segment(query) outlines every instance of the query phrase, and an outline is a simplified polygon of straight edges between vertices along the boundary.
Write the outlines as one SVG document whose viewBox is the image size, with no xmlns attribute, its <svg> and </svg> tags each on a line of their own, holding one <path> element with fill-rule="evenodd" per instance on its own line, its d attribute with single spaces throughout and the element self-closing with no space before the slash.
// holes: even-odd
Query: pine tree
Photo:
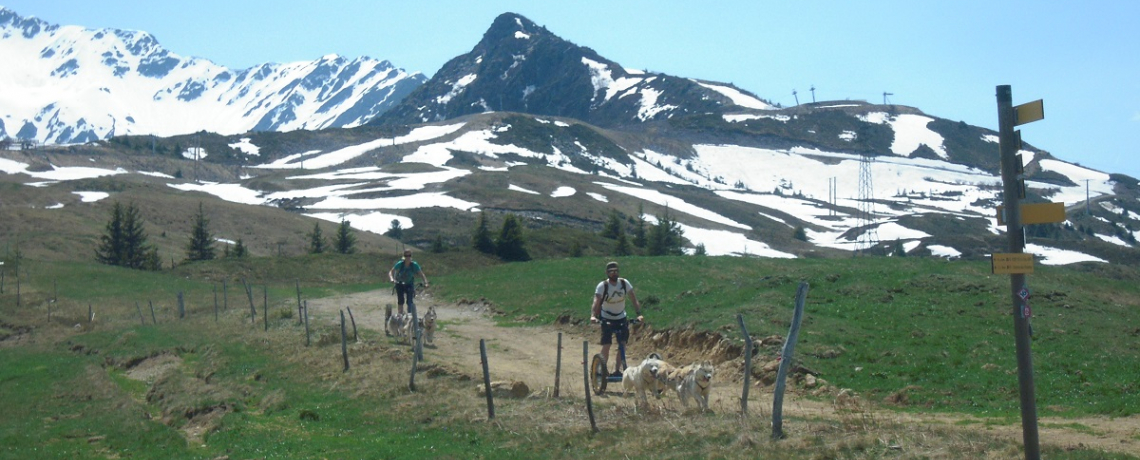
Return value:
<svg viewBox="0 0 1140 460">
<path fill-rule="evenodd" d="M 614 251 L 614 255 L 619 257 L 623 256 L 627 256 L 632 254 L 632 249 L 628 240 L 624 232 L 619 232 L 617 237 Z"/>
<path fill-rule="evenodd" d="M 243 258 L 248 256 L 248 251 L 244 244 L 242 239 L 238 238 L 233 248 L 230 252 L 228 257 L 239 258 Z"/>
<path fill-rule="evenodd" d="M 192 261 L 211 260 L 215 258 L 215 248 L 213 247 L 214 237 L 210 234 L 208 226 L 210 221 L 205 216 L 203 203 L 199 203 L 199 208 L 187 247 L 187 260 Z"/>
<path fill-rule="evenodd" d="M 793 238 L 802 241 L 807 241 L 806 229 L 801 225 L 797 225 L 793 231 Z"/>
<path fill-rule="evenodd" d="M 603 237 L 611 239 L 616 239 L 621 232 L 621 224 L 620 219 L 616 210 L 611 210 L 609 217 L 600 235 Z"/>
<path fill-rule="evenodd" d="M 496 253 L 500 258 L 506 261 L 526 261 L 531 259 L 524 246 L 525 242 L 522 232 L 522 226 L 518 219 L 512 214 L 508 214 L 505 219 L 498 239 L 495 243 Z"/>
<path fill-rule="evenodd" d="M 101 263 L 136 269 L 145 269 L 149 267 L 148 261 L 149 251 L 158 251 L 147 245 L 147 237 L 138 208 L 133 202 L 124 207 L 116 201 L 111 212 L 111 217 L 105 228 L 105 232 L 100 238 L 100 243 L 96 250 L 96 260 Z"/>
<path fill-rule="evenodd" d="M 123 218 L 123 212 L 121 204 L 116 201 L 113 205 L 110 218 L 105 227 L 104 234 L 100 236 L 100 243 L 96 250 L 96 260 L 100 263 L 111 265 L 122 265 L 125 241 L 122 228 Z"/>
<path fill-rule="evenodd" d="M 646 226 L 644 215 L 643 203 L 639 203 L 637 220 L 635 225 L 633 239 L 634 246 L 641 248 L 645 248 L 647 243 Z"/>
<path fill-rule="evenodd" d="M 483 253 L 490 254 L 495 254 L 495 243 L 492 241 L 488 227 L 486 215 L 486 211 L 481 211 L 473 236 L 472 244 L 473 248 Z"/>
<path fill-rule="evenodd" d="M 138 207 L 133 203 L 129 203 L 123 214 L 123 222 L 122 229 L 125 240 L 124 251 L 124 262 L 123 266 L 136 269 L 146 269 L 146 262 L 147 252 L 149 248 L 145 231 Z"/>
<path fill-rule="evenodd" d="M 312 231 L 306 235 L 309 240 L 309 253 L 314 254 L 320 254 L 326 251 L 326 243 L 319 226 L 319 222 L 316 222 Z"/>
<path fill-rule="evenodd" d="M 158 271 L 162 269 L 162 261 L 158 253 L 157 247 L 149 245 L 145 253 L 143 265 L 141 268 L 145 270 Z"/>
<path fill-rule="evenodd" d="M 398 219 L 393 219 L 391 222 L 390 227 L 385 233 L 385 235 L 393 239 L 399 240 L 402 239 L 402 227 Z"/>
<path fill-rule="evenodd" d="M 703 243 L 699 243 L 695 248 L 694 253 L 695 256 L 705 256 L 707 255 L 707 251 L 705 246 Z"/>
<path fill-rule="evenodd" d="M 682 238 L 683 232 L 677 222 L 670 215 L 667 207 L 663 216 L 657 216 L 658 223 L 650 229 L 648 237 L 647 247 L 649 255 L 653 256 L 668 255 L 678 255 L 683 254 L 682 247 Z"/>
<path fill-rule="evenodd" d="M 905 249 L 903 245 L 900 241 L 896 239 L 893 244 L 892 255 L 896 257 L 905 257 L 906 253 Z"/>
<path fill-rule="evenodd" d="M 355 244 L 356 240 L 348 221 L 342 220 L 339 226 L 334 242 L 334 246 L 337 252 L 341 254 L 350 254 L 355 252 Z"/>
</svg>

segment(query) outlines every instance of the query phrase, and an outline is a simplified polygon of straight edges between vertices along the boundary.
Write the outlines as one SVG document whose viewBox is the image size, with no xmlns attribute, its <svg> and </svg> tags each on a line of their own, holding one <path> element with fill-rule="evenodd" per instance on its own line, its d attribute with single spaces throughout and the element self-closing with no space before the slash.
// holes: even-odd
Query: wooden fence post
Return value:
<svg viewBox="0 0 1140 460">
<path fill-rule="evenodd" d="M 299 326 L 302 320 L 301 315 L 302 311 L 301 292 L 299 285 L 299 278 L 296 281 L 296 293 L 297 297 L 298 315 L 298 324 Z"/>
<path fill-rule="evenodd" d="M 140 317 L 140 323 L 145 326 L 145 316 L 144 318 L 142 311 L 141 313 L 141 308 L 137 300 L 136 303 L 136 309 Z"/>
<path fill-rule="evenodd" d="M 256 318 L 256 311 L 253 300 L 252 295 L 252 289 L 251 287 L 245 278 L 241 278 L 246 292 L 250 307 L 251 311 L 251 323 L 255 322 Z"/>
<path fill-rule="evenodd" d="M 409 391 L 416 392 L 415 383 L 415 376 L 417 372 L 418 359 L 414 353 L 412 353 L 412 363 L 409 380 Z"/>
<path fill-rule="evenodd" d="M 148 300 L 148 304 L 152 318 L 152 324 L 156 325 L 157 323 L 153 305 L 153 301 Z"/>
<path fill-rule="evenodd" d="M 88 323 L 89 325 L 93 323 L 94 317 L 93 308 L 92 310 L 92 306 L 89 302 L 88 309 Z"/>
<path fill-rule="evenodd" d="M 267 332 L 268 330 L 268 311 L 267 288 L 267 284 L 263 288 L 263 307 L 264 327 L 264 331 Z"/>
<path fill-rule="evenodd" d="M 352 327 L 353 331 L 354 342 L 359 342 L 356 324 L 350 307 L 345 307 L 348 312 Z"/>
<path fill-rule="evenodd" d="M 218 322 L 218 315 L 219 309 L 216 283 L 212 284 L 213 292 L 214 307 L 215 317 L 215 321 Z"/>
<path fill-rule="evenodd" d="M 797 339 L 803 312 L 804 305 L 809 288 L 808 283 L 801 281 L 797 291 L 795 309 L 792 322 L 788 336 L 785 341 L 780 359 L 780 364 L 775 385 L 773 405 L 773 423 L 772 440 L 784 439 L 785 435 L 782 429 L 782 404 L 786 378 L 794 357 L 794 349 Z"/>
<path fill-rule="evenodd" d="M 411 314 L 412 318 L 411 326 L 413 331 L 413 352 L 417 360 L 423 360 L 422 347 L 422 327 L 420 327 L 418 314 L 413 302 L 412 298 L 415 295 L 409 295 L 408 302 L 408 310 Z"/>
<path fill-rule="evenodd" d="M 586 404 L 592 431 L 594 433 L 598 433 L 599 430 L 596 424 L 595 418 L 592 406 L 591 392 L 589 364 L 588 345 L 588 341 L 583 341 L 583 358 L 582 362 L 583 366 L 584 385 L 586 397 Z"/>
<path fill-rule="evenodd" d="M 487 358 L 485 339 L 480 339 L 480 352 L 485 388 L 488 410 L 488 418 L 489 420 L 494 418 L 494 408 L 491 384 L 489 373 L 489 366 Z"/>
<path fill-rule="evenodd" d="M 52 301 L 53 303 L 58 301 L 58 283 L 56 278 L 53 278 L 53 297 Z"/>
<path fill-rule="evenodd" d="M 19 271 L 17 268 L 16 273 L 16 306 L 19 307 L 21 306 L 21 280 L 19 275 Z"/>
<path fill-rule="evenodd" d="M 553 394 L 554 399 L 559 397 L 560 385 L 561 360 L 562 356 L 562 333 L 559 331 L 557 338 L 556 370 Z"/>
<path fill-rule="evenodd" d="M 178 314 L 180 319 L 185 319 L 185 314 L 184 297 L 183 292 L 180 291 L 177 296 L 178 308 Z"/>
<path fill-rule="evenodd" d="M 742 418 L 747 419 L 748 399 L 748 395 L 750 386 L 751 366 L 753 343 L 747 330 L 743 319 L 743 315 L 738 313 L 737 318 L 743 337 L 745 349 L 745 361 L 743 381 L 743 387 L 741 401 L 741 410 Z"/>
<path fill-rule="evenodd" d="M 311 341 L 310 337 L 309 318 L 307 306 L 307 299 L 304 303 L 304 319 L 306 342 L 306 347 L 310 346 Z"/>
<path fill-rule="evenodd" d="M 342 337 L 342 352 L 344 364 L 344 372 L 348 371 L 350 366 L 347 351 L 347 339 L 345 319 L 343 309 L 340 312 L 340 326 Z"/>
<path fill-rule="evenodd" d="M 223 279 L 223 288 L 222 292 L 223 296 L 223 310 L 229 311 L 228 310 L 228 296 L 227 281 Z"/>
</svg>

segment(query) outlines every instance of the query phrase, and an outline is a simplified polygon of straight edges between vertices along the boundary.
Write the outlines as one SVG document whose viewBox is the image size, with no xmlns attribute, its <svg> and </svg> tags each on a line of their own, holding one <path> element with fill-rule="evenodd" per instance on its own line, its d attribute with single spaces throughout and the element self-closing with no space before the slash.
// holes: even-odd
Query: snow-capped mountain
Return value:
<svg viewBox="0 0 1140 460">
<path fill-rule="evenodd" d="M 566 228 L 593 236 L 615 212 L 630 222 L 670 213 L 683 230 L 688 251 L 766 257 L 827 257 L 873 245 L 878 252 L 980 259 L 1006 248 L 1005 229 L 994 219 L 1001 196 L 997 132 L 925 114 L 915 107 L 832 100 L 783 109 L 726 84 L 630 71 L 588 49 L 567 42 L 516 14 L 500 15 L 472 52 L 456 58 L 373 124 L 340 130 L 230 134 L 203 121 L 188 131 L 213 131 L 201 135 L 142 140 L 125 136 L 68 149 L 40 149 L 36 155 L 0 150 L 0 179 L 42 187 L 58 196 L 96 192 L 120 194 L 124 180 L 81 182 L 89 189 L 69 189 L 68 178 L 132 174 L 163 189 L 208 193 L 235 203 L 277 207 L 379 233 L 398 220 L 408 243 L 424 245 L 440 237 L 461 246 L 469 236 L 474 211 L 522 215 L 530 229 Z M 1140 185 L 1134 177 L 1091 170 L 1062 160 L 1029 145 L 1022 146 L 1027 200 L 1063 202 L 1069 210 L 1066 223 L 1026 226 L 1031 251 L 1056 263 L 1091 261 L 1134 264 L 1140 261 Z M 190 67 L 213 65 L 172 55 L 123 52 L 102 57 L 118 63 L 136 55 L 123 73 L 146 83 L 149 74 L 175 75 Z M 148 95 L 157 103 L 201 104 L 227 94 L 220 84 L 191 90 L 186 82 Z M 43 23 L 3 16 L 4 31 L 26 37 L 63 36 L 62 27 L 45 33 Z M 270 83 L 274 67 L 257 67 L 226 79 Z M 563 240 L 547 239 L 541 252 L 560 257 L 570 253 Z M 282 86 L 295 94 L 332 93 L 323 87 L 306 93 L 304 80 Z M 25 207 L 56 209 L 82 200 L 72 198 Z M 60 75 L 108 65 L 78 62 Z M 594 254 L 608 254 L 609 242 L 595 242 Z M 287 111 L 268 111 L 258 118 L 276 120 Z M 253 241 L 257 234 L 221 235 Z M 5 69 L 0 78 L 16 75 Z"/>
<path fill-rule="evenodd" d="M 685 114 L 719 113 L 729 108 L 771 109 L 771 105 L 729 84 L 701 82 L 690 79 L 629 69 L 603 57 L 591 49 L 568 42 L 526 18 L 512 12 L 498 16 L 479 43 L 468 53 L 450 60 L 427 82 L 376 122 L 411 124 L 439 121 L 469 114 L 497 111 L 509 111 L 574 118 L 602 127 L 613 127 L 666 119 Z"/>
<path fill-rule="evenodd" d="M 118 135 L 147 134 L 166 136 L 204 131 L 226 134 L 358 126 L 387 110 L 427 79 L 422 75 L 395 68 L 391 63 L 366 57 L 351 59 L 333 54 L 312 61 L 281 64 L 268 63 L 241 70 L 230 69 L 201 58 L 181 56 L 163 48 L 155 37 L 146 32 L 53 25 L 34 17 L 23 17 L 9 9 L 0 8 L 0 71 L 0 138 L 32 139 L 42 143 L 81 143 Z"/>
</svg>

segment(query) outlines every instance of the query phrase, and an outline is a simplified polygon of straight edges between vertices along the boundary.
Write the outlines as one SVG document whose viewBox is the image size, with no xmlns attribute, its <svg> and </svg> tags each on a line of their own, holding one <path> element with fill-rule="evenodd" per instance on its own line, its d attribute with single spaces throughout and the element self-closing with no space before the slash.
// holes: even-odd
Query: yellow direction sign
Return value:
<svg viewBox="0 0 1140 460">
<path fill-rule="evenodd" d="M 1020 205 L 1021 219 L 1021 224 L 1024 225 L 1050 223 L 1058 223 L 1066 220 L 1064 203 L 1051 202 L 1049 203 L 1033 203 Z M 1004 206 L 1000 204 L 997 208 L 997 217 L 998 225 L 1006 225 L 1005 219 Z"/>
<path fill-rule="evenodd" d="M 1015 115 L 1015 119 L 1014 126 L 1016 126 L 1040 120 L 1044 118 L 1043 100 L 1039 100 L 1019 105 L 1014 107 Z"/>
<path fill-rule="evenodd" d="M 991 255 L 992 261 L 992 272 L 995 274 L 1032 274 L 1034 270 L 1033 265 L 1033 255 L 1024 253 L 996 253 Z"/>
</svg>

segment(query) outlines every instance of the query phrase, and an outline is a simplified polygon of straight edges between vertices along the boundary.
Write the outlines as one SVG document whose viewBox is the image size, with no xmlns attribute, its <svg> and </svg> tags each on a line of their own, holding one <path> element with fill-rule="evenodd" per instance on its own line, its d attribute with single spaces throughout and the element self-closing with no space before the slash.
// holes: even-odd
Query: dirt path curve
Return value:
<svg viewBox="0 0 1140 460">
<path fill-rule="evenodd" d="M 417 309 L 421 315 L 431 306 L 438 312 L 440 326 L 433 345 L 425 345 L 424 362 L 439 364 L 470 376 L 479 383 L 483 379 L 478 340 L 485 339 L 492 381 L 511 380 L 526 382 L 533 393 L 549 395 L 554 387 L 558 333 L 562 333 L 562 364 L 560 384 L 560 397 L 585 398 L 582 366 L 582 342 L 588 340 L 590 357 L 599 351 L 597 327 L 539 325 L 522 327 L 502 327 L 495 324 L 490 307 L 480 302 L 462 305 L 439 302 L 428 292 L 418 294 Z M 1140 455 L 1140 415 L 1125 418 L 1087 417 L 1077 419 L 1046 417 L 1039 417 L 1039 438 L 1041 443 L 1063 447 L 1086 446 L 1107 451 Z M 311 320 L 339 323 L 338 311 L 346 306 L 352 310 L 358 328 L 364 330 L 362 340 L 375 341 L 393 346 L 401 346 L 392 338 L 384 336 L 384 304 L 396 302 L 390 290 L 380 290 L 309 301 Z M 869 408 L 874 403 L 859 405 L 877 420 L 911 424 L 926 424 L 982 431 L 1020 441 L 1023 430 L 1020 425 L 988 425 L 984 420 L 965 415 L 903 413 L 885 409 Z M 739 364 L 727 363 L 718 366 L 709 407 L 716 413 L 731 413 L 740 411 L 739 395 L 742 376 Z M 785 397 L 784 415 L 794 417 L 807 416 L 850 420 L 854 415 L 838 413 L 836 404 L 816 402 L 790 394 Z M 749 400 L 749 412 L 769 416 L 772 408 L 772 389 L 752 387 Z M 633 398 L 621 395 L 621 383 L 611 383 L 604 398 L 609 402 L 633 406 Z M 631 339 L 629 362 L 637 362 L 648 351 L 648 340 L 641 341 Z M 668 395 L 659 403 L 672 410 L 682 410 L 675 395 Z M 689 362 L 673 362 L 681 366 Z"/>
<path fill-rule="evenodd" d="M 433 344 L 424 344 L 424 361 L 455 369 L 481 382 L 482 376 L 479 343 L 480 338 L 485 341 L 492 381 L 509 380 L 523 381 L 535 393 L 553 391 L 556 368 L 558 332 L 563 332 L 562 373 L 560 383 L 560 395 L 585 395 L 581 369 L 582 341 L 587 338 L 570 330 L 560 331 L 548 326 L 530 327 L 500 327 L 495 324 L 489 308 L 481 303 L 462 305 L 437 302 L 429 292 L 417 294 L 417 313 L 423 315 L 429 306 L 437 310 L 439 326 L 435 334 Z M 398 346 L 394 338 L 383 336 L 385 316 L 384 307 L 387 303 L 395 304 L 395 299 L 389 290 L 380 290 L 324 299 L 309 300 L 311 317 L 327 317 L 331 321 L 339 321 L 338 310 L 345 307 L 351 308 L 359 329 L 370 329 L 375 337 L 361 338 Z M 597 344 L 591 344 L 591 354 L 597 352 Z"/>
</svg>

